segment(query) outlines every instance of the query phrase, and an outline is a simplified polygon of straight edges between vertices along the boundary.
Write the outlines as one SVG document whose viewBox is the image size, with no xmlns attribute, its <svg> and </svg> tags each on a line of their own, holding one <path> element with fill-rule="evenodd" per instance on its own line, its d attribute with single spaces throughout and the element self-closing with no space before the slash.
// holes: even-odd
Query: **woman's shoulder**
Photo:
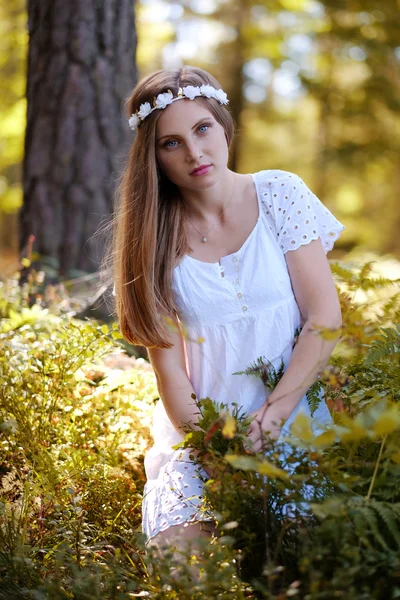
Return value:
<svg viewBox="0 0 400 600">
<path fill-rule="evenodd" d="M 307 185 L 300 176 L 292 172 L 280 170 L 264 170 L 255 174 L 262 202 L 265 207 L 265 213 L 273 224 L 278 242 L 284 253 L 289 250 L 295 250 L 301 245 L 305 244 L 320 237 L 326 253 L 332 249 L 334 241 L 338 238 L 341 232 L 345 227 L 330 211 Z"/>
<path fill-rule="evenodd" d="M 258 183 L 265 183 L 273 185 L 279 182 L 298 182 L 302 179 L 296 174 L 292 172 L 279 169 L 265 169 L 253 173 L 253 177 L 255 178 Z"/>
<path fill-rule="evenodd" d="M 288 203 L 289 198 L 301 190 L 305 190 L 306 186 L 300 176 L 292 172 L 279 169 L 265 169 L 252 174 L 260 200 L 275 212 L 275 207 L 279 211 L 282 209 L 283 205 Z"/>
</svg>

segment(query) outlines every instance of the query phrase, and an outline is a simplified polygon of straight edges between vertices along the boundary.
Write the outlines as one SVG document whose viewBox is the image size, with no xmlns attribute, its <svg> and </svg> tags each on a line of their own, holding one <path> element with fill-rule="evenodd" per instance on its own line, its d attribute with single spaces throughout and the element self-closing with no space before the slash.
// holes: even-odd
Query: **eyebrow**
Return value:
<svg viewBox="0 0 400 600">
<path fill-rule="evenodd" d="M 177 134 L 167 134 L 157 139 L 157 143 L 163 139 L 167 137 L 173 137 L 179 135 Z M 205 120 L 208 118 L 206 117 L 202 117 L 192 128 L 192 130 L 196 128 L 197 126 Z"/>
</svg>

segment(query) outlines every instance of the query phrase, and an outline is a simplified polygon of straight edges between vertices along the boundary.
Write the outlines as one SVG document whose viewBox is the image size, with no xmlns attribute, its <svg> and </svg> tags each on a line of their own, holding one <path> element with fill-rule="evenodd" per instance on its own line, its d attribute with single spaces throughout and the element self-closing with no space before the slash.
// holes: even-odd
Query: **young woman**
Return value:
<svg viewBox="0 0 400 600">
<path fill-rule="evenodd" d="M 197 411 L 191 395 L 227 403 L 238 402 L 254 419 L 249 431 L 249 447 L 261 449 L 260 428 L 276 438 L 287 430 L 299 409 L 309 414 L 306 392 L 324 368 L 337 341 L 326 341 L 312 329 L 319 326 L 340 329 L 342 312 L 326 255 L 344 227 L 296 174 L 271 168 L 250 174 L 237 174 L 228 168 L 229 151 L 234 135 L 234 125 L 227 106 L 228 100 L 216 79 L 202 69 L 187 66 L 173 71 L 158 71 L 139 81 L 127 103 L 130 126 L 136 133 L 119 187 L 115 222 L 113 254 L 116 308 L 123 336 L 133 344 L 146 346 L 156 375 L 161 400 L 154 410 L 152 434 L 155 442 L 145 455 L 146 483 L 143 501 L 143 530 L 149 542 L 160 546 L 169 543 L 183 548 L 184 544 L 212 533 L 213 517 L 201 511 L 202 483 L 188 451 L 175 451 L 170 447 L 183 439 L 182 423 L 191 422 L 196 427 Z M 261 379 L 232 373 L 242 371 L 262 355 L 278 369 L 283 358 L 286 370 L 274 391 L 268 397 Z M 330 422 L 331 417 L 323 397 L 314 417 L 320 423 Z M 295 329 L 302 329 L 294 349 Z"/>
</svg>

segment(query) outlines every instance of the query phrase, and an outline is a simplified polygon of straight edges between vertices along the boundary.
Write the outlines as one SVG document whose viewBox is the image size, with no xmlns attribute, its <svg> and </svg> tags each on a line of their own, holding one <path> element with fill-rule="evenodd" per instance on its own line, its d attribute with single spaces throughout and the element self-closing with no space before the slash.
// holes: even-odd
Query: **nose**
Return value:
<svg viewBox="0 0 400 600">
<path fill-rule="evenodd" d="M 197 161 L 202 157 L 202 153 L 201 149 L 198 144 L 195 140 L 191 140 L 187 142 L 186 147 L 187 147 L 186 160 L 189 162 Z"/>
</svg>

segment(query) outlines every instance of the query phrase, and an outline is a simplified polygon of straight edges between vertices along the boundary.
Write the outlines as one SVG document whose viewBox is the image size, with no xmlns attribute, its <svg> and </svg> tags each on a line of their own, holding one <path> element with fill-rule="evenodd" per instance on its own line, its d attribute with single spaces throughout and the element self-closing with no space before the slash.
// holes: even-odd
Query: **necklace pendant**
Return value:
<svg viewBox="0 0 400 600">
<path fill-rule="evenodd" d="M 202 238 L 202 242 L 205 243 L 207 242 L 207 238 L 205 236 Z"/>
</svg>

